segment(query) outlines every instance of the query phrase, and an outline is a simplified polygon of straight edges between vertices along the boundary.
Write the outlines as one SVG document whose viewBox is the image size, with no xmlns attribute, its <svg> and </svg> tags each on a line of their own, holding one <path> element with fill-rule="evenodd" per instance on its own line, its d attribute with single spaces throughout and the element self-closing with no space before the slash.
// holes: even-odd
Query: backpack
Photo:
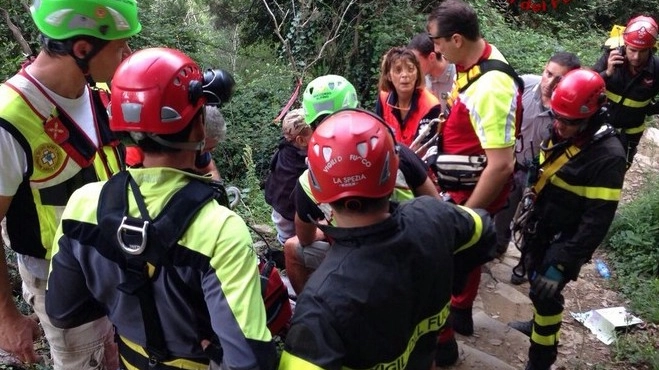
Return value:
<svg viewBox="0 0 659 370">
<path fill-rule="evenodd" d="M 121 171 L 113 176 L 103 187 L 99 199 L 97 214 L 98 222 L 101 233 L 99 240 L 106 240 L 114 243 L 125 259 L 119 266 L 127 273 L 127 280 L 116 287 L 123 293 L 138 296 L 146 334 L 146 349 L 150 362 L 158 363 L 169 360 L 170 354 L 166 347 L 156 305 L 153 296 L 151 280 L 162 270 L 173 266 L 166 251 L 177 243 L 188 227 L 191 220 L 206 203 L 213 201 L 228 207 L 228 197 L 223 185 L 218 182 L 207 183 L 200 180 L 192 179 L 172 197 L 155 219 L 150 218 L 137 184 L 128 171 Z M 271 257 L 269 251 L 259 257 L 259 267 L 262 293 L 267 317 L 267 324 L 273 336 L 285 336 L 292 313 L 287 290 Z M 210 359 L 219 364 L 222 359 L 222 350 L 216 338 L 210 338 L 213 345 L 205 350 Z M 127 216 L 129 188 L 130 187 L 141 214 L 141 218 Z M 172 280 L 183 291 L 187 291 L 186 284 L 177 273 L 171 273 Z M 146 263 L 156 267 L 153 277 L 148 275 L 145 268 Z M 188 304 L 204 304 L 192 301 Z"/>
</svg>

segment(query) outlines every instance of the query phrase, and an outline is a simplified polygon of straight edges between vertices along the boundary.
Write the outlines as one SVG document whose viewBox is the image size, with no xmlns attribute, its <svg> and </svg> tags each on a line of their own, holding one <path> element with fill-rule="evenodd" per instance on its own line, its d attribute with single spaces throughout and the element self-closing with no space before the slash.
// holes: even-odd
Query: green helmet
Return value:
<svg viewBox="0 0 659 370">
<path fill-rule="evenodd" d="M 309 124 L 313 123 L 319 116 L 333 113 L 343 108 L 356 108 L 358 105 L 357 95 L 354 87 L 348 80 L 341 76 L 335 75 L 325 75 L 315 79 L 308 84 L 304 92 L 302 104 L 305 112 L 305 122 Z"/>
<path fill-rule="evenodd" d="M 130 37 L 140 32 L 141 26 L 137 14 L 138 10 L 136 0 L 35 0 L 30 9 L 34 21 L 39 31 L 47 37 L 56 40 L 64 40 L 72 37 L 84 35 L 110 41 Z"/>
</svg>

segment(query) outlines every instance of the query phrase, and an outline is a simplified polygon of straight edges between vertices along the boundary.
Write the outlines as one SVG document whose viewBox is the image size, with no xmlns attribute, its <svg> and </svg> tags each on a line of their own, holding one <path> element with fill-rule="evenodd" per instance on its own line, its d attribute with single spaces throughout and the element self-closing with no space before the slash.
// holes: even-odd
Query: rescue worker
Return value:
<svg viewBox="0 0 659 370">
<path fill-rule="evenodd" d="M 382 60 L 380 70 L 380 76 L 378 85 L 379 93 L 374 110 L 393 130 L 398 143 L 409 147 L 415 151 L 419 151 L 419 155 L 423 158 L 427 149 L 422 149 L 422 145 L 431 140 L 437 128 L 437 121 L 442 109 L 441 105 L 437 97 L 424 86 L 424 77 L 419 61 L 412 50 L 402 47 L 395 47 L 386 52 Z"/>
<path fill-rule="evenodd" d="M 434 9 L 428 18 L 427 29 L 437 48 L 449 62 L 454 63 L 457 69 L 456 80 L 449 103 L 450 112 L 441 129 L 437 159 L 433 166 L 437 171 L 439 185 L 453 202 L 472 208 L 483 208 L 493 215 L 505 205 L 512 183 L 516 126 L 521 119 L 521 92 L 523 84 L 497 48 L 481 37 L 478 16 L 470 5 L 460 0 L 446 0 Z M 472 306 L 477 294 L 481 275 L 480 267 L 473 270 L 464 283 L 457 287 L 451 302 L 451 327 L 442 332 L 438 342 L 445 344 L 436 355 L 437 366 L 448 366 L 458 360 L 458 350 L 453 331 L 469 336 L 473 334 Z M 457 160 L 468 172 L 452 174 Z"/>
<path fill-rule="evenodd" d="M 31 305 L 39 319 L 48 341 L 55 369 L 117 369 L 118 361 L 112 326 L 107 319 L 100 318 L 79 327 L 63 331 L 52 326 L 44 310 L 44 298 L 51 248 L 60 215 L 69 197 L 74 190 L 87 183 L 108 178 L 122 167 L 122 145 L 109 129 L 102 91 L 89 87 L 98 82 L 109 81 L 118 65 L 130 51 L 127 40 L 141 30 L 136 1 L 88 0 L 39 0 L 30 7 L 32 18 L 40 33 L 41 50 L 34 60 L 25 64 L 22 69 L 0 87 L 0 212 L 0 219 L 6 216 L 11 248 L 16 251 L 25 301 Z M 21 315 L 14 305 L 8 280 L 4 250 L 0 254 L 0 347 L 26 363 L 35 363 L 38 359 L 32 343 L 40 335 L 37 323 L 29 317 Z"/>
<path fill-rule="evenodd" d="M 287 274 L 294 291 L 299 295 L 309 277 L 322 261 L 330 246 L 323 232 L 317 228 L 316 222 L 332 223 L 332 216 L 328 205 L 315 199 L 312 193 L 307 170 L 297 178 L 292 196 L 295 206 L 295 237 L 288 239 L 284 245 L 284 252 Z M 428 168 L 411 149 L 402 146 L 399 150 L 400 164 L 395 189 L 392 196 L 392 200 L 401 201 L 411 199 L 415 196 L 426 195 L 438 198 L 439 194 L 428 175 Z M 356 98 L 352 99 L 354 88 L 352 84 L 346 80 L 350 93 L 346 95 L 339 90 L 331 89 L 326 83 L 331 81 L 317 79 L 312 82 L 312 89 L 308 88 L 309 93 L 304 95 L 303 104 L 307 121 L 313 122 L 312 127 L 329 114 L 338 110 L 348 102 L 347 107 L 354 108 L 359 104 Z"/>
<path fill-rule="evenodd" d="M 550 128 L 553 118 L 550 113 L 550 101 L 552 92 L 555 86 L 565 73 L 581 67 L 580 59 L 574 54 L 567 52 L 556 52 L 549 60 L 545 66 L 541 75 L 526 75 L 520 76 L 525 84 L 522 102 L 524 108 L 520 134 L 517 141 L 515 156 L 514 186 L 509 195 L 506 207 L 497 214 L 494 219 L 497 231 L 497 250 L 498 254 L 505 254 L 512 236 L 510 224 L 527 184 L 529 169 L 540 152 L 540 143 Z M 512 274 L 511 282 L 517 285 L 522 283 L 526 280 Z"/>
<path fill-rule="evenodd" d="M 312 276 L 298 300 L 279 366 L 280 370 L 353 368 L 358 369 L 431 369 L 437 332 L 446 322 L 453 274 L 467 273 L 478 262 L 476 257 L 485 255 L 494 250 L 495 239 L 491 221 L 485 212 L 455 206 L 435 198 L 425 196 L 400 204 L 388 200 L 394 190 L 399 159 L 392 133 L 380 118 L 363 110 L 343 109 L 327 117 L 315 131 L 308 148 L 309 171 L 308 175 L 314 197 L 321 202 L 329 204 L 336 220 L 336 227 L 322 226 L 323 231 L 334 241 L 324 261 Z"/>
<path fill-rule="evenodd" d="M 604 81 L 596 71 L 578 69 L 567 73 L 556 86 L 551 98 L 551 111 L 554 117 L 551 134 L 542 144 L 540 175 L 526 194 L 528 206 L 516 221 L 527 220 L 520 225 L 523 235 L 521 265 L 515 268 L 525 268 L 531 285 L 529 295 L 534 307 L 533 320 L 526 322 L 513 322 L 508 325 L 530 336 L 529 360 L 525 370 L 549 370 L 556 359 L 559 334 L 562 318 L 564 299 L 562 291 L 569 281 L 577 279 L 581 266 L 588 261 L 605 236 L 613 219 L 619 200 L 625 172 L 625 154 L 613 128 L 606 123 L 606 111 L 602 108 L 606 99 Z"/>
<path fill-rule="evenodd" d="M 314 129 L 329 113 L 344 107 L 356 107 L 358 102 L 354 86 L 342 76 L 330 74 L 318 77 L 311 81 L 305 88 L 303 95 L 302 108 L 289 111 L 282 121 L 282 138 L 279 143 L 277 150 L 271 159 L 270 170 L 265 186 L 265 200 L 273 209 L 271 216 L 276 228 L 278 239 L 283 246 L 287 240 L 295 236 L 295 225 L 294 221 L 295 207 L 292 195 L 298 179 L 307 168 L 306 159 L 306 151 L 308 142 Z"/>
<path fill-rule="evenodd" d="M 614 42 L 609 42 L 602 56 L 593 67 L 604 79 L 606 86 L 609 112 L 611 116 L 611 123 L 619 132 L 621 141 L 626 151 L 627 167 L 631 166 L 641 138 L 646 127 L 645 121 L 647 116 L 659 113 L 659 105 L 651 102 L 659 92 L 659 57 L 655 55 L 658 30 L 657 23 L 653 18 L 641 15 L 633 18 L 628 22 L 622 34 L 622 43 L 618 37 Z"/>
<path fill-rule="evenodd" d="M 196 154 L 204 147 L 204 105 L 207 99 L 201 70 L 189 57 L 177 50 L 161 48 L 139 50 L 124 61 L 117 70 L 111 87 L 110 126 L 114 131 L 127 131 L 144 153 L 143 168 L 132 168 L 117 174 L 109 181 L 86 185 L 73 194 L 65 210 L 55 240 L 51 271 L 48 282 L 46 309 L 53 324 L 61 328 L 69 328 L 107 315 L 116 328 L 123 369 L 207 369 L 212 359 L 214 369 L 271 369 L 275 367 L 276 353 L 267 326 L 256 255 L 252 249 L 252 240 L 244 221 L 233 212 L 212 199 L 203 200 L 190 216 L 188 225 L 179 222 L 180 206 L 194 203 L 188 200 L 209 189 L 210 178 L 193 172 Z M 182 229 L 168 245 L 166 236 L 178 227 Z M 168 220 L 170 228 L 162 229 L 161 219 Z M 179 194 L 186 195 L 185 201 L 174 203 Z"/>
</svg>

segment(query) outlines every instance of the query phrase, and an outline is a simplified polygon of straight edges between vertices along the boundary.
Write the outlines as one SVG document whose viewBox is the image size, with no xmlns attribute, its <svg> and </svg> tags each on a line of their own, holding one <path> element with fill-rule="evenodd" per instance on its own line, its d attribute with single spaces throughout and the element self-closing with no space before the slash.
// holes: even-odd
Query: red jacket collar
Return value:
<svg viewBox="0 0 659 370">
<path fill-rule="evenodd" d="M 485 47 L 482 54 L 476 63 L 467 67 L 464 67 L 460 65 L 456 65 L 456 68 L 458 72 L 465 72 L 471 69 L 474 65 L 478 64 L 483 61 L 489 59 L 492 51 L 492 47 L 488 42 L 484 40 L 485 44 Z"/>
</svg>

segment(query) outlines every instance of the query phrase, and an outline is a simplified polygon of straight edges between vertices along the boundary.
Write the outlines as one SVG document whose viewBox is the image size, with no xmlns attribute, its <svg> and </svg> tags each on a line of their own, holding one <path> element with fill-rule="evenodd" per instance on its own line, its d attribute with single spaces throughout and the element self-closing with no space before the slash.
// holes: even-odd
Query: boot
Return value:
<svg viewBox="0 0 659 370">
<path fill-rule="evenodd" d="M 435 362 L 436 366 L 443 367 L 448 367 L 454 365 L 457 361 L 459 357 L 458 346 L 455 337 L 452 337 L 448 342 L 444 343 L 438 344 L 437 349 L 435 355 Z"/>
<path fill-rule="evenodd" d="M 497 244 L 496 249 L 496 253 L 498 257 L 502 257 L 507 251 L 508 247 L 508 244 L 503 245 L 501 244 Z"/>
<path fill-rule="evenodd" d="M 538 343 L 531 342 L 531 345 L 529 349 L 529 360 L 527 364 L 526 370 L 550 370 L 557 357 L 557 346 L 558 344 L 550 346 L 545 346 L 537 344 Z"/>
<path fill-rule="evenodd" d="M 550 370 L 552 366 L 543 368 L 538 367 L 534 367 L 530 362 L 526 364 L 525 370 Z"/>
<path fill-rule="evenodd" d="M 449 318 L 451 325 L 455 332 L 465 336 L 470 336 L 474 333 L 472 312 L 472 308 L 468 308 L 464 309 L 451 306 L 450 309 L 450 314 Z"/>
<path fill-rule="evenodd" d="M 513 273 L 511 273 L 510 283 L 514 285 L 520 285 L 526 282 L 527 282 L 527 278 L 524 276 L 520 277 Z"/>
<path fill-rule="evenodd" d="M 508 323 L 508 326 L 522 333 L 528 337 L 530 338 L 532 333 L 533 324 L 533 320 L 528 320 L 530 321 L 515 321 Z"/>
</svg>

